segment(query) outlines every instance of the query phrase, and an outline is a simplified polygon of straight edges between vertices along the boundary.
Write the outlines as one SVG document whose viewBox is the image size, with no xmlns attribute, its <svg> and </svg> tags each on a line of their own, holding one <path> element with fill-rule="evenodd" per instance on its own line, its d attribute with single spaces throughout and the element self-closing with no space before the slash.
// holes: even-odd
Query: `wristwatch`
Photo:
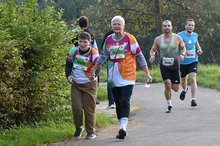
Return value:
<svg viewBox="0 0 220 146">
<path fill-rule="evenodd" d="M 182 56 L 185 56 L 187 54 L 185 53 L 181 53 Z"/>
</svg>

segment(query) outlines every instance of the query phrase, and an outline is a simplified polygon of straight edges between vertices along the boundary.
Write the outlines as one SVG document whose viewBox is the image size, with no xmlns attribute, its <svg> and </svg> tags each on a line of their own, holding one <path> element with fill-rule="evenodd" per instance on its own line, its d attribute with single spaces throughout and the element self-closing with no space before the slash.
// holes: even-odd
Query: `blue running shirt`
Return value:
<svg viewBox="0 0 220 146">
<path fill-rule="evenodd" d="M 196 47 L 196 43 L 198 39 L 198 34 L 194 32 L 190 35 L 186 34 L 186 32 L 184 31 L 180 32 L 177 34 L 180 35 L 182 38 L 185 44 L 186 48 L 186 54 L 183 61 L 180 62 L 180 64 L 190 64 L 194 62 L 198 62 L 198 56 Z"/>
</svg>

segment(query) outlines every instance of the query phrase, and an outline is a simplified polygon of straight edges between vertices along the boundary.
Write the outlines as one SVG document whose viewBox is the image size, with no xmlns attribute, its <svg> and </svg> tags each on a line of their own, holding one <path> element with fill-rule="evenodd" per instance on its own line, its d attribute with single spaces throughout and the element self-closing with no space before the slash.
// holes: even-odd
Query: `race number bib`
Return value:
<svg viewBox="0 0 220 146">
<path fill-rule="evenodd" d="M 171 58 L 163 57 L 162 62 L 163 65 L 166 66 L 173 66 L 174 64 L 174 58 Z"/>
<path fill-rule="evenodd" d="M 110 47 L 110 59 L 120 59 L 125 58 L 124 45 L 118 45 Z"/>
<path fill-rule="evenodd" d="M 81 70 L 87 71 L 89 61 L 89 57 L 82 56 L 78 55 L 76 55 L 76 58 L 75 58 L 73 67 Z"/>
<path fill-rule="evenodd" d="M 187 50 L 186 53 L 185 58 L 195 58 L 195 50 Z"/>
</svg>

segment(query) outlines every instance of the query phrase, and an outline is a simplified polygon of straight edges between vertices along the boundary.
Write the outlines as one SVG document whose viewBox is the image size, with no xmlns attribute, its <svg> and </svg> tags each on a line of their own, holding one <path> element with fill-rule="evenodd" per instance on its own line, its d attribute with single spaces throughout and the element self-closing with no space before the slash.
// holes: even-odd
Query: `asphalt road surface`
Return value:
<svg viewBox="0 0 220 146">
<path fill-rule="evenodd" d="M 118 129 L 118 125 L 114 126 L 104 129 L 97 133 L 97 138 L 93 140 L 82 140 L 78 142 L 73 141 L 62 145 L 93 146 L 119 146 L 123 145 L 130 146 L 220 146 L 220 92 L 212 89 L 203 88 L 199 87 L 197 95 L 198 95 L 197 100 L 198 106 L 193 108 L 190 106 L 191 98 L 190 94 L 192 93 L 188 90 L 185 100 L 182 102 L 179 98 L 180 91 L 176 93 L 172 91 L 172 100 L 173 108 L 171 113 L 165 113 L 167 107 L 163 92 L 164 92 L 164 88 L 163 84 L 152 84 L 150 88 L 146 88 L 143 84 L 137 84 L 135 86 L 131 101 L 133 105 L 134 104 L 140 107 L 140 109 L 135 115 L 131 116 L 129 121 L 127 130 L 128 134 L 124 140 L 119 140 L 114 137 L 117 135 Z"/>
</svg>

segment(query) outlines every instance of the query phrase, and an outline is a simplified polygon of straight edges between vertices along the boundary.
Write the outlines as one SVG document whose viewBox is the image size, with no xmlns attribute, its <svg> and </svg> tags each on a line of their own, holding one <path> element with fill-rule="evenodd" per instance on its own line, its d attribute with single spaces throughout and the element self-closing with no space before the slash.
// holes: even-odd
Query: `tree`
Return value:
<svg viewBox="0 0 220 146">
<path fill-rule="evenodd" d="M 199 34 L 203 34 L 198 36 L 201 44 L 205 49 L 207 44 L 209 46 L 211 45 L 203 42 L 210 42 L 209 39 L 213 34 L 219 27 L 217 22 L 220 14 L 216 13 L 219 8 L 219 0 L 209 1 L 205 0 L 199 1 L 201 0 L 190 1 L 192 0 L 165 0 L 161 1 L 157 0 L 116 0 L 93 0 L 93 4 L 80 12 L 86 15 L 90 18 L 90 24 L 98 39 L 98 42 L 101 42 L 101 38 L 103 37 L 104 33 L 111 29 L 110 24 L 111 18 L 116 15 L 121 15 L 125 18 L 126 24 L 126 30 L 136 36 L 142 48 L 148 48 L 143 50 L 145 55 L 148 55 L 150 47 L 154 39 L 157 35 L 161 34 L 161 24 L 163 20 L 169 19 L 173 24 L 173 32 L 178 32 L 184 29 L 185 22 L 187 18 L 193 18 L 196 22 L 196 30 Z M 211 57 L 215 55 L 216 49 L 212 42 L 213 50 L 207 54 L 205 53 L 201 58 L 203 63 L 214 63 L 217 57 Z"/>
<path fill-rule="evenodd" d="M 91 4 L 92 4 L 92 1 L 84 0 L 58 0 L 58 2 L 56 4 L 56 9 L 64 9 L 64 12 L 62 18 L 67 21 L 71 23 L 73 23 L 74 22 L 76 18 L 79 18 L 82 14 L 81 15 L 81 10 L 87 7 Z M 73 19 L 73 22 L 72 21 Z"/>
</svg>

